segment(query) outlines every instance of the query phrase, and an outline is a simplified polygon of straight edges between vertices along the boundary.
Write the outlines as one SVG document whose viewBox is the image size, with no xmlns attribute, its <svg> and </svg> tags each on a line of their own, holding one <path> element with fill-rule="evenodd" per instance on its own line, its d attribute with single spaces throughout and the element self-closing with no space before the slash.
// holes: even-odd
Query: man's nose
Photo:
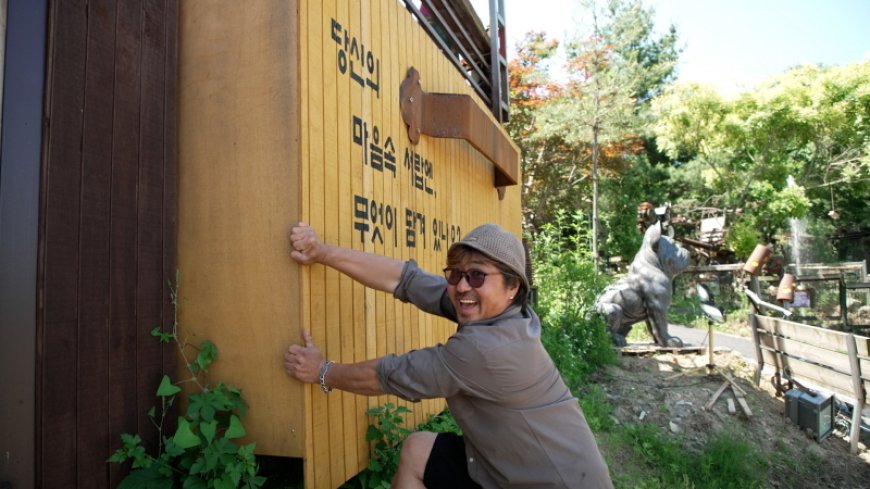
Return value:
<svg viewBox="0 0 870 489">
<path fill-rule="evenodd" d="M 463 274 L 459 282 L 456 286 L 457 290 L 457 291 L 464 292 L 471 290 L 472 288 L 468 282 L 468 275 L 464 274 Z"/>
</svg>

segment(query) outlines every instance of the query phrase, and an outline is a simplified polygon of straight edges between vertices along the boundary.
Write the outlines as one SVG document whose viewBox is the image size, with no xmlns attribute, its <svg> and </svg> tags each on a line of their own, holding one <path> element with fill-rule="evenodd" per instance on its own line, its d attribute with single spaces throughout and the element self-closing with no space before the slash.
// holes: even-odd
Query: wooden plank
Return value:
<svg viewBox="0 0 870 489">
<path fill-rule="evenodd" d="M 330 0 L 322 1 L 320 44 L 315 47 L 320 50 L 321 70 L 319 77 L 323 91 L 322 98 L 322 112 L 323 122 L 322 145 L 323 186 L 318 193 L 323 202 L 324 221 L 321 230 L 323 239 L 330 244 L 339 242 L 340 223 L 339 214 L 341 195 L 334 192 L 339 186 L 340 163 L 338 159 L 338 125 L 342 123 L 337 117 L 337 76 L 338 72 L 334 48 L 335 44 L 331 38 L 331 22 L 336 14 L 336 3 Z M 334 392 L 327 400 L 328 419 L 333 421 L 328 423 L 330 463 L 330 476 L 333 486 L 337 487 L 347 480 L 344 423 L 334 420 L 345 420 L 344 405 L 345 396 L 352 396 L 341 392 Z M 333 303 L 326 306 L 325 323 L 325 335 L 321 343 L 328 358 L 341 361 L 342 340 L 340 318 L 340 308 Z M 325 271 L 325 297 L 341 300 L 339 285 L 339 272 L 328 267 Z M 317 29 L 313 24 L 309 29 Z"/>
<path fill-rule="evenodd" d="M 36 484 L 45 487 L 73 486 L 76 482 L 76 444 L 77 348 L 79 264 L 78 256 L 80 207 L 82 113 L 84 101 L 87 20 L 85 1 L 52 2 L 49 13 L 49 46 L 46 90 L 48 94 L 45 109 L 49 123 L 43 136 L 45 160 L 42 181 L 40 241 L 41 254 L 37 279 L 39 288 L 37 318 L 37 347 Z"/>
<path fill-rule="evenodd" d="M 139 160 L 141 46 L 142 7 L 138 2 L 119 2 L 117 12 L 117 36 L 115 45 L 114 122 L 113 128 L 110 257 L 110 323 L 112 327 L 109 338 L 110 344 L 109 375 L 110 402 L 109 413 L 110 439 L 117 440 L 121 433 L 137 433 L 137 318 L 136 314 L 137 280 L 137 175 Z M 114 464 L 110 468 L 110 485 L 115 487 L 126 469 Z"/>
<path fill-rule="evenodd" d="M 799 359 L 788 357 L 780 353 L 763 348 L 762 352 L 765 358 L 765 362 L 770 364 L 787 373 L 801 382 L 811 383 L 817 387 L 828 389 L 839 395 L 854 399 L 851 376 L 823 367 L 803 362 Z"/>
<path fill-rule="evenodd" d="M 753 414 L 751 410 L 744 397 L 737 397 L 737 402 L 740 406 L 742 410 L 747 417 L 751 417 Z"/>
<path fill-rule="evenodd" d="M 112 153 L 112 83 L 114 72 L 115 18 L 116 5 L 114 0 L 91 1 L 87 18 L 87 50 L 82 142 L 81 234 L 79 244 L 81 267 L 78 280 L 79 284 L 78 379 L 78 394 L 76 404 L 77 427 L 76 452 L 77 460 L 76 483 L 78 487 L 108 487 L 108 467 L 105 461 L 113 448 L 120 446 L 120 439 L 110 439 L 107 421 L 109 410 L 108 362 L 110 351 L 108 341 L 111 325 L 108 320 L 109 267 L 110 196 Z"/>
<path fill-rule="evenodd" d="M 847 355 L 841 352 L 818 347 L 795 337 L 792 339 L 760 332 L 759 339 L 762 345 L 785 353 L 794 357 L 800 358 L 806 361 L 828 366 L 845 373 L 850 371 L 849 359 Z"/>
<path fill-rule="evenodd" d="M 861 358 L 860 357 L 858 361 L 859 365 L 860 375 L 862 379 L 866 380 L 870 380 L 870 360 Z"/>
<path fill-rule="evenodd" d="M 858 356 L 866 358 L 870 357 L 870 338 L 863 336 L 855 335 L 855 339 L 857 350 Z"/>
<path fill-rule="evenodd" d="M 137 294 L 136 298 L 137 368 L 137 398 L 138 432 L 147 446 L 156 449 L 158 441 L 158 434 L 146 412 L 158 401 L 155 394 L 163 373 L 163 349 L 160 342 L 150 335 L 150 331 L 162 324 L 163 302 L 163 205 L 164 171 L 163 150 L 165 39 L 163 28 L 164 16 L 164 0 L 144 0 L 142 4 L 140 85 L 141 95 L 139 110 L 139 156 L 137 186 L 137 256 L 136 260 Z"/>
<path fill-rule="evenodd" d="M 735 403 L 733 398 L 727 398 L 727 407 L 729 414 L 736 414 L 736 408 Z"/>
<path fill-rule="evenodd" d="M 350 336 L 353 341 L 353 360 L 359 362 L 369 359 L 366 349 L 368 327 L 365 312 L 365 287 L 354 281 L 351 285 L 353 328 Z M 363 181 L 362 148 L 351 141 L 348 147 L 349 189 L 349 196 L 365 196 Z M 342 75 L 347 85 L 347 100 L 348 118 L 345 124 L 352 124 L 352 116 L 363 118 L 362 105 L 362 94 L 358 85 L 351 79 L 348 66 L 348 73 Z M 359 35 L 360 15 L 357 3 L 339 2 L 344 16 L 341 20 L 349 36 Z M 365 396 L 355 396 L 357 419 L 357 434 L 368 427 L 369 419 L 365 414 L 372 400 Z M 365 467 L 369 459 L 369 446 L 363 434 L 362 438 L 357 438 L 357 459 L 359 469 Z M 353 249 L 364 250 L 364 238 L 354 229 L 351 240 Z M 345 49 L 345 54 L 349 57 L 349 53 Z M 358 219 L 354 215 L 354 223 Z M 351 209 L 356 210 L 355 204 Z"/>
<path fill-rule="evenodd" d="M 717 389 L 705 405 L 704 408 L 705 410 L 710 411 L 715 403 L 716 401 L 730 384 L 728 381 L 724 381 Z"/>
<path fill-rule="evenodd" d="M 336 142 L 337 187 L 338 237 L 337 244 L 348 249 L 353 247 L 353 226 L 354 194 L 351 185 L 351 173 L 352 119 L 350 103 L 350 80 L 341 74 L 338 65 L 338 52 L 341 46 L 331 37 L 334 33 L 330 32 L 329 36 L 325 36 L 324 59 L 326 70 L 325 76 L 331 76 L 335 79 L 336 93 Z M 343 395 L 342 402 L 345 439 L 344 446 L 344 469 L 347 476 L 355 474 L 363 464 L 359 459 L 359 450 L 368 450 L 358 441 L 365 438 L 365 421 L 364 411 L 358 408 L 358 395 Z M 354 334 L 356 326 L 353 315 L 353 280 L 344 275 L 340 275 L 338 287 L 339 307 L 338 334 L 340 338 L 340 357 L 342 362 L 354 363 Z M 332 20 L 346 27 L 349 6 L 347 2 L 336 2 L 331 10 L 330 29 Z M 334 34 L 340 35 L 340 31 Z"/>
<path fill-rule="evenodd" d="M 326 228 L 323 192 L 325 188 L 324 129 L 324 119 L 322 110 L 324 99 L 322 80 L 323 67 L 322 52 L 324 42 L 322 5 L 320 1 L 309 1 L 307 17 L 308 26 L 308 102 L 309 106 L 307 127 L 309 148 L 308 159 L 309 164 L 308 175 L 311 192 L 308 204 L 309 219 L 313 227 L 320 232 Z M 312 455 L 316 462 L 314 470 L 314 487 L 337 487 L 332 478 L 330 465 L 321 461 L 332 460 L 328 421 L 329 405 L 327 397 L 315 393 L 312 400 L 314 448 Z M 310 274 L 310 284 L 311 334 L 324 347 L 327 331 L 325 322 L 326 302 L 326 272 L 324 266 L 312 266 Z"/>
<path fill-rule="evenodd" d="M 774 334 L 799 339 L 803 342 L 813 344 L 821 348 L 837 351 L 845 353 L 847 349 L 846 344 L 846 338 L 850 334 L 803 324 L 766 316 L 757 316 L 759 329 Z"/>
<path fill-rule="evenodd" d="M 299 50 L 299 70 L 298 74 L 300 111 L 299 115 L 300 155 L 299 187 L 300 191 L 300 220 L 311 224 L 310 207 L 311 190 L 310 173 L 311 163 L 309 159 L 310 143 L 308 128 L 310 105 L 308 94 L 311 87 L 311 81 L 308 75 L 310 68 L 309 12 L 310 8 L 310 0 L 299 0 Z M 314 428 L 314 397 L 316 386 L 307 386 L 304 391 L 305 433 L 304 487 L 315 487 L 315 440 L 316 434 Z M 312 311 L 310 306 L 311 300 L 311 267 L 301 267 L 300 303 L 302 323 L 301 329 L 310 328 Z"/>
<path fill-rule="evenodd" d="M 165 63 L 163 141 L 164 176 L 163 189 L 163 280 L 162 284 L 163 318 L 161 327 L 164 332 L 171 332 L 175 318 L 176 310 L 172 302 L 172 288 L 177 286 L 176 278 L 177 264 L 177 213 L 178 197 L 177 193 L 178 177 L 178 142 L 177 109 L 178 91 L 177 87 L 178 71 L 178 0 L 168 0 L 164 11 Z M 170 342 L 163 345 L 163 372 L 172 375 L 175 371 L 176 346 Z M 170 420 L 177 418 L 177 406 L 169 415 Z M 170 421 L 167 426 L 172 433 L 176 427 L 174 422 Z"/>
</svg>

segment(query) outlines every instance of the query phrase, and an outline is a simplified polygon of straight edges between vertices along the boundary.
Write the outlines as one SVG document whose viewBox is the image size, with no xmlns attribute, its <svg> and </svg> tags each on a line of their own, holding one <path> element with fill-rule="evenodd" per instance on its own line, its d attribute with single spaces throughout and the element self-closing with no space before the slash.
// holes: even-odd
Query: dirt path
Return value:
<svg viewBox="0 0 870 489">
<path fill-rule="evenodd" d="M 614 407 L 614 415 L 620 423 L 654 423 L 683 439 L 686 448 L 701 452 L 711 434 L 732 429 L 773 461 L 766 487 L 805 489 L 827 488 L 846 489 L 870 488 L 870 452 L 865 444 L 861 443 L 858 455 L 850 455 L 846 434 L 838 431 L 819 444 L 783 416 L 784 400 L 776 397 L 768 375 L 763 376 L 761 386 L 757 387 L 751 382 L 754 369 L 741 355 L 729 352 L 716 352 L 715 359 L 717 368 L 734 376 L 738 385 L 746 392 L 745 399 L 753 414 L 747 418 L 737 406 L 738 414 L 728 414 L 727 398 L 734 395 L 727 389 L 709 411 L 703 408 L 723 381 L 721 377 L 708 377 L 703 369 L 708 357 L 694 354 L 650 354 L 642 356 L 623 355 L 619 366 L 611 366 L 596 374 L 592 381 L 603 386 L 609 401 Z"/>
</svg>

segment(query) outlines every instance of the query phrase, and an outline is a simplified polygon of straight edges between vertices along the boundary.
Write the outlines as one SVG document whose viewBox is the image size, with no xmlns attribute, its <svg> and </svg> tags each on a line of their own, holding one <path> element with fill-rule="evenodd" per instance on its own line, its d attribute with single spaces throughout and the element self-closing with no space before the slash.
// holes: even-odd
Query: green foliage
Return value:
<svg viewBox="0 0 870 489">
<path fill-rule="evenodd" d="M 676 85 L 653 101 L 654 129 L 658 146 L 673 160 L 670 169 L 674 192 L 670 200 L 677 206 L 684 208 L 711 206 L 743 210 L 763 241 L 772 242 L 788 229 L 788 219 L 804 217 L 825 220 L 833 224 L 831 234 L 870 229 L 866 203 L 870 198 L 870 63 L 864 62 L 838 67 L 805 66 L 794 68 L 735 98 L 726 99 L 707 87 L 696 85 Z M 840 219 L 833 222 L 828 214 L 835 209 Z M 789 176 L 793 177 L 796 186 L 788 185 Z M 747 237 L 747 222 L 740 236 Z M 738 246 L 733 238 L 730 246 Z"/>
<path fill-rule="evenodd" d="M 590 429 L 594 432 L 612 432 L 616 427 L 616 421 L 613 415 L 613 409 L 606 398 L 604 387 L 594 384 L 589 386 L 585 393 L 580 399 L 580 404 Z"/>
<path fill-rule="evenodd" d="M 681 445 L 679 440 L 673 438 L 656 425 L 648 424 L 627 425 L 621 433 L 626 443 L 651 467 L 657 469 L 658 474 L 657 483 L 647 487 L 684 487 L 718 489 L 749 489 L 761 487 L 763 477 L 767 463 L 744 439 L 728 431 L 719 433 L 712 437 L 700 454 L 688 453 Z"/>
<path fill-rule="evenodd" d="M 448 408 L 444 411 L 435 415 L 430 415 L 429 419 L 417 427 L 417 431 L 426 431 L 438 433 L 454 433 L 458 435 L 462 435 L 462 431 L 456 422 Z"/>
<path fill-rule="evenodd" d="M 211 341 L 205 340 L 196 345 L 197 354 L 194 360 L 187 361 L 186 349 L 195 347 L 178 336 L 177 307 L 177 288 L 172 289 L 172 300 L 177 312 L 171 332 L 155 328 L 150 333 L 163 343 L 176 342 L 191 377 L 174 384 L 168 375 L 163 376 L 156 392 L 161 404 L 160 415 L 153 406 L 147 413 L 158 431 L 159 444 L 156 455 L 148 453 L 139 435 L 121 434 L 122 445 L 107 461 L 115 463 L 132 462 L 132 471 L 119 485 L 120 489 L 169 488 L 175 487 L 194 488 L 257 488 L 265 484 L 265 478 L 257 475 L 258 469 L 254 453 L 255 443 L 240 445 L 233 441 L 246 435 L 240 419 L 247 411 L 239 389 L 221 383 L 211 386 L 206 381 L 204 375 L 218 356 L 217 348 Z M 166 432 L 166 418 L 178 395 L 182 393 L 181 383 L 193 383 L 200 391 L 189 395 L 187 413 L 178 417 L 176 430 L 171 435 Z"/>
<path fill-rule="evenodd" d="M 744 216 L 732 224 L 725 237 L 725 245 L 734 252 L 735 256 L 742 257 L 749 257 L 757 244 L 763 243 L 762 237 L 758 229 L 757 222 L 753 215 Z"/>
<path fill-rule="evenodd" d="M 764 471 L 766 465 L 746 440 L 730 432 L 726 431 L 718 434 L 709 442 L 701 454 L 697 457 L 696 470 L 693 474 L 697 484 L 704 482 L 706 487 L 713 489 L 741 489 L 758 487 L 762 485 L 761 475 Z"/>
<path fill-rule="evenodd" d="M 632 159 L 632 165 L 623 172 L 601 182 L 600 216 L 605 231 L 602 249 L 605 255 L 610 257 L 621 256 L 624 263 L 629 263 L 642 244 L 643 234 L 637 229 L 637 205 L 645 201 L 661 205 L 669 200 L 668 190 L 670 186 L 667 169 L 651 165 L 645 155 L 639 155 Z"/>
<path fill-rule="evenodd" d="M 341 487 L 349 489 L 388 488 L 397 469 L 402 443 L 410 431 L 400 426 L 403 422 L 403 415 L 412 411 L 403 406 L 396 407 L 391 403 L 386 403 L 381 406 L 368 410 L 367 414 L 375 418 L 375 424 L 369 425 L 367 433 L 368 441 L 375 442 L 373 456 L 367 468 Z M 423 423 L 418 426 L 415 431 L 424 431 L 437 433 L 450 432 L 460 435 L 463 433 L 448 409 L 436 415 L 432 415 Z"/>
<path fill-rule="evenodd" d="M 397 469 L 401 450 L 401 444 L 410 431 L 401 426 L 404 422 L 403 414 L 412 412 L 402 405 L 397 407 L 388 402 L 383 405 L 368 410 L 366 414 L 375 418 L 375 424 L 369 425 L 366 436 L 367 441 L 374 443 L 372 455 L 367 469 L 358 475 L 357 481 L 362 489 L 377 488 L 389 488 L 394 474 Z"/>
<path fill-rule="evenodd" d="M 542 230 L 534 235 L 532 254 L 539 299 L 536 308 L 542 323 L 542 342 L 571 390 L 576 389 L 587 376 L 601 365 L 614 362 L 615 357 L 604 321 L 595 311 L 595 300 L 606 284 L 606 280 L 596 272 L 588 250 L 588 226 L 581 213 L 570 215 L 560 211 L 553 223 L 545 225 Z"/>
</svg>

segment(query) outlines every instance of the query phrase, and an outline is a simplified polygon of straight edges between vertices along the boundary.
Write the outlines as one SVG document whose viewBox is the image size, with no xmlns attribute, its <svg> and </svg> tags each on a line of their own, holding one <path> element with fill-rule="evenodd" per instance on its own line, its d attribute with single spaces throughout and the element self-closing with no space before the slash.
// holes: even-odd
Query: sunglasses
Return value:
<svg viewBox="0 0 870 489">
<path fill-rule="evenodd" d="M 488 275 L 498 275 L 502 273 L 500 272 L 487 273 L 474 269 L 467 271 L 463 271 L 453 268 L 446 268 L 443 270 L 449 285 L 454 286 L 458 285 L 464 276 L 469 286 L 473 288 L 478 288 L 482 286 L 485 280 Z"/>
</svg>

